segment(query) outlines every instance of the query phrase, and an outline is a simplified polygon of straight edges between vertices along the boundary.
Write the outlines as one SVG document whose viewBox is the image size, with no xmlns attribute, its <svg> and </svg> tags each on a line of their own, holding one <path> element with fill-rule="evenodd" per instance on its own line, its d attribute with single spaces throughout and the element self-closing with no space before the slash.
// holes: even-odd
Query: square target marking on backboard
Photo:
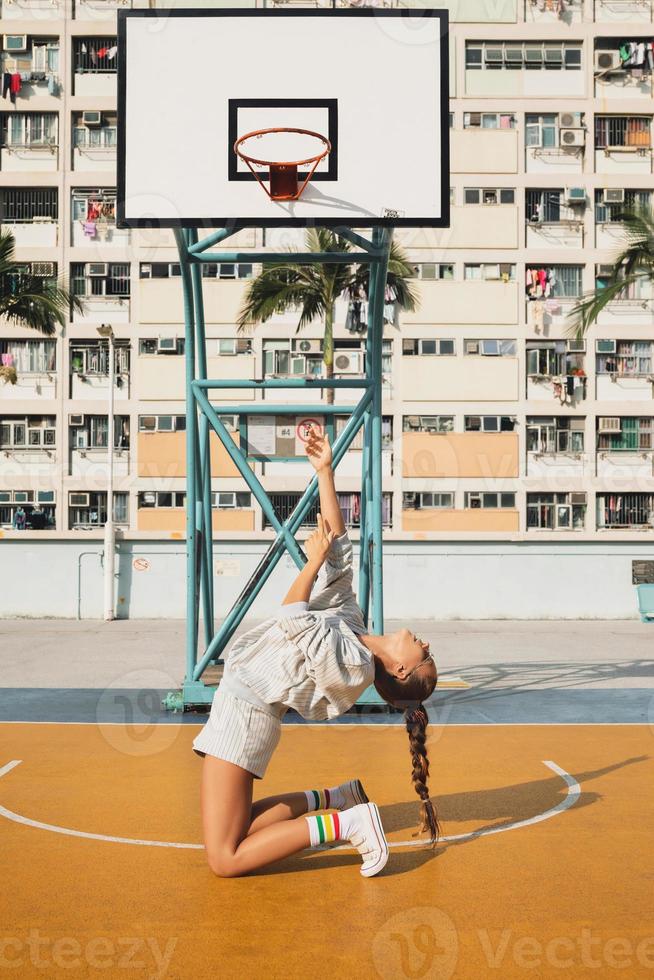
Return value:
<svg viewBox="0 0 654 980">
<path fill-rule="evenodd" d="M 117 218 L 120 227 L 241 226 L 449 226 L 449 115 L 448 14 L 439 9 L 220 9 L 124 10 L 118 14 L 119 85 Z M 234 150 L 236 139 L 255 130 L 286 130 L 274 135 L 273 150 L 283 160 L 305 160 L 310 154 L 299 148 L 297 129 L 320 134 L 332 145 L 295 201 L 270 198 L 246 163 Z M 192 68 L 185 74 L 162 68 L 178 64 L 183 51 L 192 52 Z M 270 136 L 257 138 L 255 149 L 270 144 Z M 300 181 L 310 167 L 299 167 Z"/>
</svg>

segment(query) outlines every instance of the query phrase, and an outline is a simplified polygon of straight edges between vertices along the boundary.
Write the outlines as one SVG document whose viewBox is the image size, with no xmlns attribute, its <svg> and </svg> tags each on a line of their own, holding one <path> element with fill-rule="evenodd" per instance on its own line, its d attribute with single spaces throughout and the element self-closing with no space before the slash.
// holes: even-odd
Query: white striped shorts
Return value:
<svg viewBox="0 0 654 980">
<path fill-rule="evenodd" d="M 192 743 L 193 752 L 201 756 L 208 754 L 232 763 L 250 772 L 257 778 L 262 778 L 281 736 L 281 719 L 273 707 L 267 710 L 223 690 L 219 686 L 214 696 L 208 720 Z"/>
</svg>

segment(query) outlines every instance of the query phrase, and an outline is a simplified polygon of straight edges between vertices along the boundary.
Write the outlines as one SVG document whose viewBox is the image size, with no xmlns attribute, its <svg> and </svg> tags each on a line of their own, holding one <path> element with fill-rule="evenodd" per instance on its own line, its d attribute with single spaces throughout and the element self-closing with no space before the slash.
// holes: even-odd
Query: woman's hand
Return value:
<svg viewBox="0 0 654 980">
<path fill-rule="evenodd" d="M 318 524 L 316 529 L 308 538 L 305 543 L 305 547 L 308 558 L 308 563 L 317 570 L 322 566 L 330 551 L 332 542 L 336 535 L 327 522 L 323 520 L 321 514 L 318 514 L 317 520 Z"/>
<path fill-rule="evenodd" d="M 332 449 L 326 434 L 319 429 L 312 425 L 309 430 L 309 437 L 306 446 L 306 452 L 311 464 L 317 472 L 327 469 L 331 469 L 332 463 Z"/>
</svg>

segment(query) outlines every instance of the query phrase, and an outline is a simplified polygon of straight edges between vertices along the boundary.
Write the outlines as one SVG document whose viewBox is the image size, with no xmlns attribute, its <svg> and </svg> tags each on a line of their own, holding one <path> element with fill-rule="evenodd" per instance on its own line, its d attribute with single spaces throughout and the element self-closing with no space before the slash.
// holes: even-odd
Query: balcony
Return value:
<svg viewBox="0 0 654 980">
<path fill-rule="evenodd" d="M 652 174 L 652 164 L 651 115 L 626 116 L 610 115 L 595 115 L 595 173 L 619 174 L 622 179 L 625 175 Z"/>
<path fill-rule="evenodd" d="M 651 481 L 654 476 L 652 461 L 652 450 L 633 451 L 625 450 L 615 451 L 601 450 L 596 453 L 596 473 L 597 477 L 618 481 L 617 487 L 634 489 L 633 481 L 641 479 Z"/>
<path fill-rule="evenodd" d="M 94 342 L 71 344 L 71 354 L 70 359 L 71 371 L 69 397 L 74 400 L 100 401 L 106 406 L 109 395 L 109 373 L 108 354 L 106 345 Z M 130 393 L 129 348 L 123 344 L 115 348 L 116 365 L 115 366 L 114 399 L 119 402 L 129 400 Z"/>
<path fill-rule="evenodd" d="M 45 476 L 51 479 L 55 477 L 58 468 L 56 447 L 53 445 L 45 447 L 24 447 L 0 445 L 0 466 L 3 482 L 25 478 L 25 474 L 29 474 L 30 479 Z"/>
<path fill-rule="evenodd" d="M 59 245 L 59 226 L 57 220 L 48 216 L 39 216 L 31 219 L 19 220 L 4 219 L 1 226 L 3 231 L 10 231 L 14 235 L 17 248 L 51 248 Z"/>
<path fill-rule="evenodd" d="M 527 248 L 550 249 L 582 248 L 584 244 L 584 215 L 587 201 L 585 188 L 581 186 L 561 188 L 527 189 L 526 194 L 525 214 L 526 218 L 526 244 Z"/>
<path fill-rule="evenodd" d="M 130 230 L 116 228 L 115 207 L 115 190 L 108 191 L 100 188 L 94 191 L 77 189 L 72 192 L 72 206 L 71 245 L 78 247 L 90 247 L 100 249 L 116 247 L 125 248 L 130 245 Z"/>
<path fill-rule="evenodd" d="M 594 20 L 599 23 L 622 22 L 637 24 L 650 24 L 652 20 L 653 5 L 652 0 L 594 0 Z"/>
<path fill-rule="evenodd" d="M 569 0 L 561 7 L 553 0 L 549 2 L 541 0 L 524 0 L 524 15 L 526 23 L 566 25 L 581 23 L 583 16 L 583 7 L 582 0 Z"/>
<path fill-rule="evenodd" d="M 633 40 L 643 42 L 643 46 L 629 49 L 629 44 L 619 39 L 602 38 L 594 52 L 595 98 L 608 99 L 650 100 L 652 96 L 652 69 L 654 65 L 651 49 L 648 56 L 644 46 L 645 41 L 648 46 L 651 39 L 639 37 Z"/>
<path fill-rule="evenodd" d="M 402 437 L 402 477 L 407 478 L 447 478 L 505 478 L 518 476 L 518 434 L 509 432 L 495 433 L 437 433 L 404 431 Z"/>
<path fill-rule="evenodd" d="M 73 61 L 74 65 L 73 92 L 75 96 L 95 96 L 115 98 L 117 93 L 117 40 L 115 36 L 100 36 L 90 35 L 86 37 L 73 36 Z"/>
<path fill-rule="evenodd" d="M 25 107 L 25 102 L 35 97 L 39 98 L 52 96 L 57 97 L 61 91 L 61 81 L 59 73 L 59 38 L 55 36 L 33 36 L 27 33 L 10 34 L 5 32 L 4 50 L 0 54 L 0 72 L 15 76 L 20 75 L 18 87 L 13 91 L 7 88 L 7 96 L 14 107 Z M 30 22 L 35 20 L 35 10 L 29 17 Z M 3 17 L 7 4 L 3 2 Z"/>
<path fill-rule="evenodd" d="M 404 401 L 413 402 L 485 402 L 515 401 L 519 396 L 519 370 L 517 357 L 464 356 L 450 357 L 404 357 L 401 363 L 401 396 Z"/>
</svg>

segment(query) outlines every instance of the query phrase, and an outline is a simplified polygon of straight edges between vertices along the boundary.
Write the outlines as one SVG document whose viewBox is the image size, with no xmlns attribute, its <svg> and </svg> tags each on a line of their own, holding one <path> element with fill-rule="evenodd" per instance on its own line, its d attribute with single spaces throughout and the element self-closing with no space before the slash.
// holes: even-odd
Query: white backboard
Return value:
<svg viewBox="0 0 654 980">
<path fill-rule="evenodd" d="M 270 226 L 343 225 L 449 226 L 448 18 L 445 10 L 401 9 L 194 9 L 134 10 L 119 13 L 118 222 L 122 227 L 218 225 Z M 297 201 L 272 201 L 233 148 L 235 139 L 253 130 L 290 126 L 320 132 L 333 146 Z M 265 167 L 256 170 L 267 180 Z"/>
</svg>

